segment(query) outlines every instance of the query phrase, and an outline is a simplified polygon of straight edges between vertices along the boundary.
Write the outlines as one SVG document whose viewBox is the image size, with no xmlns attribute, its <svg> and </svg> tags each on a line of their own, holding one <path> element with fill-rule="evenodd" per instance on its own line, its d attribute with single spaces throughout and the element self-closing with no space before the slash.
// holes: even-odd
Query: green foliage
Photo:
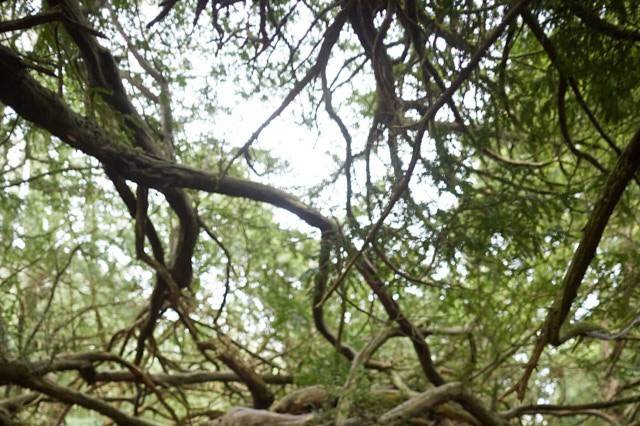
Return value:
<svg viewBox="0 0 640 426">
<path fill-rule="evenodd" d="M 325 288 L 337 287 L 321 308 L 326 328 L 357 353 L 380 331 L 405 319 L 424 332 L 436 368 L 447 381 L 458 381 L 496 413 L 524 404 L 575 404 L 636 396 L 640 358 L 638 347 L 638 176 L 633 177 L 610 219 L 569 312 L 568 325 L 588 324 L 617 338 L 581 336 L 555 348 L 545 347 L 522 403 L 510 392 L 519 381 L 581 238 L 620 154 L 637 131 L 640 94 L 637 3 L 629 1 L 533 1 L 530 11 L 557 54 L 554 58 L 523 19 L 514 20 L 429 125 L 420 143 L 421 118 L 446 87 L 451 87 L 470 57 L 504 15 L 504 2 L 439 1 L 397 2 L 355 2 L 370 8 L 371 29 L 350 15 L 323 68 L 317 62 L 327 29 L 341 13 L 341 4 L 322 1 L 207 2 L 196 26 L 194 2 L 176 2 L 164 19 L 146 28 L 161 9 L 146 2 L 81 2 L 87 23 L 57 21 L 3 33 L 2 46 L 17 51 L 36 81 L 59 96 L 69 108 L 97 124 L 121 151 L 143 154 L 138 135 L 145 131 L 164 158 L 214 176 L 262 183 L 252 194 L 221 194 L 217 189 L 184 191 L 202 224 L 191 258 L 194 280 L 179 296 L 196 332 L 191 331 L 166 297 L 138 368 L 146 373 L 228 370 L 219 353 L 226 343 L 250 371 L 261 376 L 293 376 L 293 385 L 267 385 L 278 397 L 295 387 L 324 385 L 335 400 L 349 400 L 350 415 L 369 420 L 406 400 L 405 391 L 420 392 L 433 388 L 424 375 L 411 339 L 397 331 L 370 359 L 392 367 L 394 372 L 358 367 L 354 390 L 343 391 L 353 362 L 320 335 L 313 313 L 316 278 L 326 272 Z M 136 252 L 136 209 L 126 205 L 103 169 L 108 160 L 88 156 L 0 105 L 0 364 L 9 359 L 44 364 L 69 353 L 106 352 L 133 361 L 155 289 L 163 276 Z M 99 397 L 124 411 L 169 425 L 168 405 L 180 418 L 252 403 L 252 395 L 242 383 L 212 382 L 162 388 L 163 402 L 148 384 L 84 382 L 72 367 L 51 374 L 56 383 Z M 127 98 L 137 112 L 124 112 L 115 90 L 97 86 L 83 46 L 69 33 L 69 24 L 84 35 L 93 27 L 107 36 L 96 41 L 117 60 Z M 171 273 L 184 224 L 168 186 L 150 190 L 148 215 L 164 251 L 164 264 Z M 378 293 L 350 261 L 369 236 L 403 178 L 420 142 L 410 182 L 363 252 L 382 284 Z M 311 208 L 340 224 L 341 235 L 332 235 L 329 263 L 318 265 L 320 232 L 292 215 Z M 44 424 L 64 419 L 54 398 L 27 405 L 16 417 Z M 2 22 L 44 12 L 39 3 L 10 1 L 0 4 Z M 67 424 L 99 424 L 94 412 L 73 406 L 66 415 Z M 611 407 L 607 415 L 621 423 L 638 421 L 637 405 Z M 577 416 L 552 418 L 522 417 L 522 424 L 574 424 Z M 256 139 L 250 136 L 292 93 L 295 98 Z M 111 360 L 93 363 L 98 371 L 136 369 Z M 333 95 L 326 115 L 322 76 Z M 0 375 L 3 398 L 21 392 L 6 386 Z M 383 27 L 386 17 L 391 19 L 386 34 L 366 38 Z M 426 410 L 420 420 L 441 419 L 435 410 Z M 173 185 L 172 176 L 159 166 L 153 170 Z M 313 76 L 299 95 L 293 90 L 308 75 Z M 331 419 L 336 411 L 326 406 L 319 418 Z M 389 306 L 395 302 L 402 314 L 390 317 Z M 559 99 L 562 80 L 569 83 L 564 98 Z M 132 180 L 125 183 L 133 195 L 138 187 Z M 142 243 L 147 254 L 152 253 L 149 237 Z M 202 350 L 205 340 L 216 349 Z"/>
</svg>

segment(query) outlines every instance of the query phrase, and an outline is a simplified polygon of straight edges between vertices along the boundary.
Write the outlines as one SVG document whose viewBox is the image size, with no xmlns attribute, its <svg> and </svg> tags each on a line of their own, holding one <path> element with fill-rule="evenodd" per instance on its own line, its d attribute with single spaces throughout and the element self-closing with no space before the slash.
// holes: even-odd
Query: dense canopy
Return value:
<svg viewBox="0 0 640 426">
<path fill-rule="evenodd" d="M 42 424 L 61 425 L 377 425 L 640 424 L 640 289 L 638 196 L 640 187 L 640 4 L 632 0 L 162 0 L 1 0 L 0 17 L 0 425 Z"/>
</svg>

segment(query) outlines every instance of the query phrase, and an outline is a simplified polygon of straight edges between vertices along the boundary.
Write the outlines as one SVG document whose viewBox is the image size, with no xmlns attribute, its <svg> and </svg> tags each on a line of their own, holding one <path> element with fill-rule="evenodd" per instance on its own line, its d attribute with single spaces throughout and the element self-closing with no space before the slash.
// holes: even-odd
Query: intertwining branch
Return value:
<svg viewBox="0 0 640 426">
<path fill-rule="evenodd" d="M 638 415 L 619 407 L 638 405 L 639 397 L 617 395 L 634 387 L 614 389 L 609 400 L 578 404 L 521 404 L 508 398 L 515 389 L 521 401 L 548 345 L 557 346 L 576 338 L 615 343 L 611 372 L 629 344 L 633 346 L 640 315 L 628 316 L 616 334 L 601 324 L 571 320 L 571 314 L 607 230 L 640 166 L 640 131 L 625 124 L 614 131 L 628 142 L 616 141 L 563 56 L 548 33 L 565 20 L 590 35 L 628 46 L 640 39 L 634 26 L 609 22 L 603 14 L 577 1 L 545 8 L 530 0 L 507 2 L 453 2 L 464 10 L 448 9 L 439 2 L 342 0 L 334 2 L 198 1 L 184 39 L 186 45 L 209 13 L 217 52 L 237 48 L 248 69 L 285 96 L 239 147 L 222 153 L 217 170 L 208 167 L 180 140 L 174 77 L 149 40 L 174 43 L 157 29 L 184 20 L 187 4 L 163 0 L 160 13 L 141 29 L 132 31 L 115 5 L 73 0 L 48 0 L 42 11 L 0 21 L 0 100 L 24 122 L 98 162 L 122 203 L 131 222 L 133 255 L 155 276 L 146 306 L 127 327 L 103 335 L 100 350 L 57 352 L 48 359 L 12 355 L 3 337 L 5 326 L 0 322 L 0 385 L 9 390 L 0 404 L 0 425 L 13 425 L 24 411 L 50 401 L 65 405 L 59 424 L 74 405 L 93 411 L 120 425 L 193 424 L 201 417 L 216 425 L 421 424 L 447 419 L 463 424 L 502 425 L 528 415 L 595 416 L 613 424 Z M 202 204 L 224 204 L 230 199 L 254 202 L 290 212 L 317 232 L 311 291 L 304 292 L 313 328 L 347 367 L 337 390 L 319 385 L 298 388 L 297 365 L 281 366 L 296 344 L 272 335 L 246 346 L 234 337 L 243 333 L 244 324 L 219 324 L 236 298 L 233 287 L 240 279 L 236 242 L 219 238 L 218 217 L 208 217 Z M 473 280 L 500 282 L 524 264 L 511 268 L 474 264 L 473 240 L 454 237 L 465 233 L 467 216 L 504 197 L 497 210 L 537 197 L 570 198 L 585 179 L 600 194 L 585 207 L 576 195 L 569 213 L 586 220 L 562 281 L 514 317 L 534 313 L 501 344 L 484 334 L 479 312 L 491 296 L 481 284 L 471 291 Z M 344 223 L 305 198 L 248 177 L 239 160 L 255 173 L 265 132 L 306 96 L 323 107 L 341 137 L 336 143 L 345 154 L 329 183 L 345 182 Z M 202 232 L 225 257 L 222 301 L 210 321 L 196 290 L 202 263 Z M 527 81 L 519 63 L 533 56 L 532 69 L 543 69 L 555 102 L 531 105 L 518 97 L 518 80 Z M 211 385 L 230 400 L 217 406 L 252 405 L 224 411 L 193 411 L 187 394 L 194 386 Z M 26 340 L 27 349 L 40 333 L 58 294 L 76 253 L 82 251 L 82 243 L 72 250 L 55 275 L 43 314 Z M 346 111 L 343 87 L 368 92 L 358 101 L 368 108 L 364 133 Z M 59 48 L 53 60 L 38 57 L 17 35 L 42 32 Z M 526 145 L 533 128 L 550 138 L 529 111 L 552 115 L 558 142 Z M 437 192 L 459 197 L 457 207 L 432 209 L 422 199 L 429 178 Z M 357 391 L 372 376 L 386 384 L 370 390 L 382 403 L 365 413 L 361 407 Z M 402 298 L 401 280 L 415 293 L 433 292 L 417 310 Z M 189 366 L 176 362 L 167 336 L 179 334 L 193 350 L 177 345 Z M 86 168 L 67 167 L 11 183 L 7 188 Z M 413 352 L 400 357 L 401 365 L 388 361 L 390 341 Z M 459 319 L 473 317 L 464 327 L 439 327 L 433 320 Z M 526 350 L 533 350 L 522 375 L 512 360 Z M 359 331 L 351 330 L 351 310 L 366 319 Z M 488 253 L 500 246 L 501 232 L 489 233 Z M 457 303 L 459 317 L 447 318 L 444 308 Z M 85 109 L 70 94 L 74 89 L 84 94 Z M 376 162 L 382 161 L 389 173 L 379 180 Z M 127 389 L 127 395 L 115 397 L 102 389 Z M 301 38 L 299 18 L 312 15 Z M 452 283 L 434 278 L 445 268 Z M 279 348 L 276 355 L 266 349 L 271 338 Z M 369 87 L 361 88 L 356 81 L 364 76 Z M 122 53 L 133 66 L 120 66 Z M 106 34 L 122 39 L 121 49 Z M 369 310 L 352 297 L 359 293 Z M 490 393 L 483 382 L 494 381 Z M 46 149 L 60 149 L 57 141 Z"/>
</svg>

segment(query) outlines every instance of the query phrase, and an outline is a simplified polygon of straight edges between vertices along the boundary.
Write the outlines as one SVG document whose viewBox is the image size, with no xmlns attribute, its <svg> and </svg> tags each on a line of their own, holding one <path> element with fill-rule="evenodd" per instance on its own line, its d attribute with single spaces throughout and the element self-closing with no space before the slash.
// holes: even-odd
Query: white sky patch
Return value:
<svg viewBox="0 0 640 426">
<path fill-rule="evenodd" d="M 303 201 L 314 204 L 327 216 L 343 217 L 346 194 L 345 180 L 341 178 L 334 184 L 327 187 L 311 200 L 304 197 L 306 189 L 319 185 L 326 181 L 337 168 L 334 155 L 344 156 L 345 142 L 336 124 L 328 117 L 323 104 L 319 107 L 314 127 L 300 124 L 300 110 L 315 107 L 306 104 L 306 97 L 303 93 L 263 130 L 258 139 L 251 144 L 253 148 L 265 150 L 288 165 L 287 171 L 263 176 L 251 174 L 250 179 L 276 187 L 303 198 Z M 209 57 L 205 55 L 192 55 L 188 58 L 193 67 L 184 92 L 175 94 L 176 98 L 185 100 L 185 107 L 193 106 L 197 102 L 197 96 L 186 95 L 206 90 L 215 95 L 229 112 L 218 112 L 208 119 L 192 120 L 185 125 L 185 134 L 212 137 L 223 142 L 225 151 L 230 152 L 242 146 L 254 132 L 278 107 L 293 83 L 274 96 L 265 98 L 263 93 L 244 98 L 239 92 L 243 89 L 233 75 L 216 79 L 211 77 L 211 72 L 224 57 Z M 351 132 L 354 153 L 363 146 L 367 136 L 370 118 L 363 120 L 351 105 L 344 106 L 340 103 L 357 91 L 363 93 L 371 91 L 374 87 L 369 79 L 357 78 L 349 84 L 338 89 L 333 97 L 333 105 Z M 457 198 L 452 194 L 439 191 L 434 185 L 417 184 L 414 176 L 412 187 L 417 199 L 435 203 L 442 211 L 457 206 Z M 295 216 L 279 209 L 274 209 L 274 219 L 282 226 L 288 229 L 309 230 L 308 226 Z M 370 163 L 372 178 L 383 178 L 388 172 L 389 165 L 372 155 Z M 364 164 L 359 164 L 353 171 L 354 191 L 365 183 Z M 341 61 L 333 55 L 328 67 L 328 81 L 332 81 L 331 71 L 340 69 Z M 436 158 L 432 143 L 424 142 L 424 158 Z M 437 115 L 438 119 L 451 120 L 454 116 L 444 107 Z M 411 152 L 400 152 L 401 157 L 406 168 Z"/>
<path fill-rule="evenodd" d="M 422 289 L 418 287 L 413 285 L 410 285 L 405 287 L 405 291 L 409 294 L 413 295 L 419 298 L 424 297 L 425 293 Z"/>
<path fill-rule="evenodd" d="M 598 295 L 596 292 L 589 294 L 585 300 L 582 304 L 576 311 L 575 318 L 579 320 L 583 319 L 593 309 L 599 305 L 599 300 Z"/>
<path fill-rule="evenodd" d="M 212 268 L 207 270 L 199 275 L 201 286 L 206 292 L 207 301 L 206 302 L 213 306 L 219 306 L 223 298 L 225 291 L 224 280 L 221 279 L 220 272 Z"/>
<path fill-rule="evenodd" d="M 513 355 L 514 360 L 515 360 L 518 362 L 523 363 L 527 362 L 529 358 L 528 354 L 524 353 L 517 353 Z"/>
</svg>

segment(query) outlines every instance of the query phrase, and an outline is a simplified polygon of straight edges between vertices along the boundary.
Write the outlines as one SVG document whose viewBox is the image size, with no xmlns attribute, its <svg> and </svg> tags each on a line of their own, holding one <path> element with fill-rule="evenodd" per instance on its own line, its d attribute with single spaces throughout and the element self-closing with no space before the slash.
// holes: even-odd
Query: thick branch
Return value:
<svg viewBox="0 0 640 426">
<path fill-rule="evenodd" d="M 64 142 L 110 166 L 122 176 L 127 179 L 162 191 L 168 188 L 180 187 L 194 189 L 263 202 L 288 210 L 310 225 L 321 230 L 335 230 L 335 223 L 316 210 L 304 204 L 296 198 L 285 192 L 266 185 L 228 176 L 221 177 L 171 162 L 155 155 L 136 150 L 124 142 L 118 140 L 94 123 L 71 110 L 55 93 L 45 88 L 27 73 L 27 68 L 10 49 L 0 46 L 0 100 L 12 108 L 21 116 L 58 137 Z"/>
<path fill-rule="evenodd" d="M 640 130 L 638 130 L 622 153 L 610 174 L 584 228 L 583 235 L 563 279 L 561 288 L 558 292 L 542 327 L 542 332 L 533 350 L 522 377 L 513 389 L 517 390 L 520 400 L 524 397 L 528 381 L 547 343 L 558 346 L 570 339 L 585 334 L 580 328 L 585 326 L 580 323 L 573 326 L 564 325 L 588 267 L 595 256 L 597 248 L 610 218 L 624 191 L 640 166 Z"/>
<path fill-rule="evenodd" d="M 463 385 L 458 382 L 453 382 L 426 391 L 393 408 L 381 416 L 378 420 L 379 424 L 386 425 L 397 425 L 402 424 L 410 418 L 419 414 L 430 408 L 448 401 L 455 400 L 474 406 L 475 410 L 474 414 L 483 425 L 502 425 L 506 424 L 503 418 L 485 410 L 476 398 L 465 391 Z"/>
<path fill-rule="evenodd" d="M 585 7 L 582 1 L 573 0 L 568 2 L 569 7 L 576 16 L 589 28 L 615 39 L 630 41 L 640 41 L 640 32 L 634 30 L 628 29 L 614 25 L 599 17 L 597 13 Z"/>
<path fill-rule="evenodd" d="M 528 414 L 545 413 L 550 412 L 567 411 L 571 412 L 596 409 L 601 410 L 616 407 L 622 405 L 634 404 L 640 402 L 640 395 L 634 395 L 634 396 L 606 401 L 590 403 L 566 405 L 542 404 L 527 405 L 516 407 L 502 414 L 504 417 L 509 418 L 516 417 Z"/>
<path fill-rule="evenodd" d="M 640 167 L 640 130 L 632 138 L 630 142 L 623 152 L 610 174 L 599 198 L 592 211 L 586 226 L 581 240 L 563 280 L 561 292 L 557 296 L 548 315 L 547 324 L 547 331 L 550 343 L 557 345 L 561 342 L 560 329 L 569 313 L 572 304 L 577 296 L 577 292 L 588 267 L 595 254 L 607 224 L 626 187 Z"/>
<path fill-rule="evenodd" d="M 19 363 L 7 363 L 0 366 L 0 382 L 9 383 L 45 394 L 61 402 L 69 404 L 75 404 L 99 413 L 111 419 L 120 426 L 154 426 L 154 424 L 139 418 L 133 417 L 114 408 L 102 401 L 78 391 L 59 385 L 48 380 L 32 374 L 31 370 L 25 364 Z"/>
<path fill-rule="evenodd" d="M 231 372 L 222 372 L 192 371 L 192 372 L 165 374 L 148 374 L 148 376 L 156 385 L 163 386 L 177 386 L 215 382 L 227 383 L 244 381 L 235 373 Z M 125 370 L 115 371 L 96 372 L 95 379 L 96 382 L 141 382 L 141 378 L 129 371 Z M 293 383 L 293 377 L 289 376 L 267 374 L 260 377 L 264 382 L 268 384 L 284 385 Z"/>
</svg>

